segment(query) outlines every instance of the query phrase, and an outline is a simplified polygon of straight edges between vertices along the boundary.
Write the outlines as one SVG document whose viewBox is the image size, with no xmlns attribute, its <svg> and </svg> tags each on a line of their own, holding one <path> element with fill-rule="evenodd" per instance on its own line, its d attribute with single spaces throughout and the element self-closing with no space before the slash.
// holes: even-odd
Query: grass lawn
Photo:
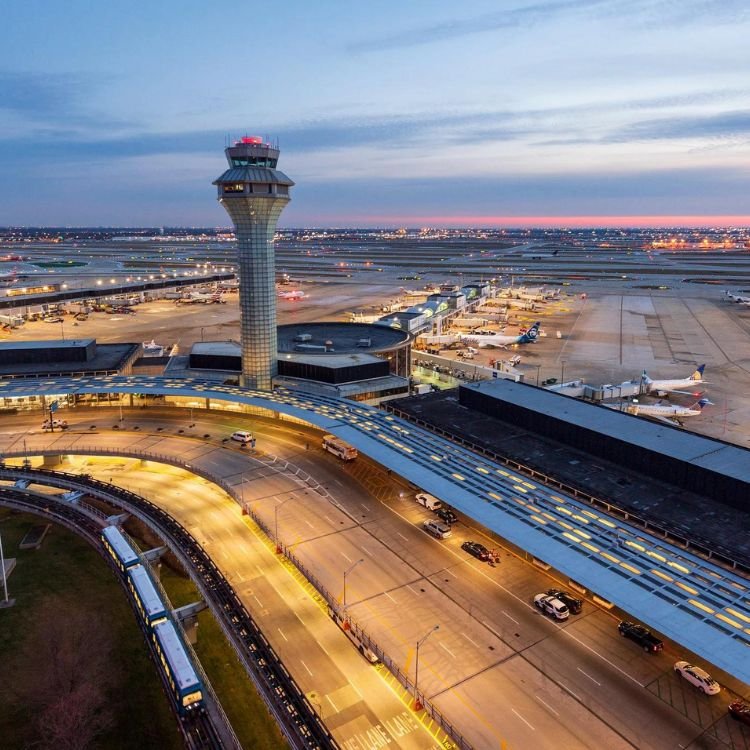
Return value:
<svg viewBox="0 0 750 750">
<path fill-rule="evenodd" d="M 18 544 L 30 527 L 44 522 L 40 516 L 12 513 L 0 507 L 0 527 L 5 557 L 16 557 L 16 567 L 9 580 L 9 595 L 17 601 L 13 608 L 0 610 L 0 664 L 7 665 L 18 652 L 34 625 L 35 617 L 43 603 L 53 595 L 78 604 L 91 615 L 91 628 L 109 629 L 113 646 L 112 658 L 116 681 L 111 691 L 110 702 L 115 708 L 114 726 L 96 740 L 95 747 L 110 750 L 129 750 L 134 747 L 176 749 L 184 747 L 176 720 L 170 708 L 157 671 L 150 659 L 147 647 L 125 592 L 112 570 L 89 544 L 73 533 L 53 524 L 39 550 L 18 550 Z M 24 748 L 35 739 L 29 713 L 6 686 L 13 684 L 13 674 L 3 669 L 3 708 L 0 712 L 0 745 L 7 748 Z M 32 657 L 24 668 L 44 672 L 46 664 L 33 662 Z"/>
<path fill-rule="evenodd" d="M 248 748 L 262 748 L 266 750 L 280 750 L 289 747 L 278 726 L 266 707 L 211 612 L 205 609 L 198 616 L 198 641 L 194 648 L 209 679 L 243 747 Z M 161 582 L 175 607 L 180 607 L 198 600 L 197 590 L 190 579 L 177 573 L 163 564 L 161 571 Z"/>
</svg>

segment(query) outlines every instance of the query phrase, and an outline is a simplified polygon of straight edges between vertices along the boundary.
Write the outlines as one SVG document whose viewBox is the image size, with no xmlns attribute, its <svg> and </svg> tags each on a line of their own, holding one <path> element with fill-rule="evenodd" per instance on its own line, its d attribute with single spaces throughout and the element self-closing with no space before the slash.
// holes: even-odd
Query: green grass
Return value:
<svg viewBox="0 0 750 750">
<path fill-rule="evenodd" d="M 109 630 L 113 646 L 112 662 L 115 681 L 110 692 L 110 703 L 114 708 L 114 726 L 97 740 L 95 747 L 110 750 L 124 750 L 136 747 L 183 748 L 176 720 L 170 708 L 156 669 L 149 657 L 147 647 L 123 588 L 111 569 L 89 544 L 64 528 L 53 525 L 39 550 L 18 550 L 18 544 L 30 526 L 44 522 L 37 516 L 11 513 L 0 509 L 0 528 L 5 556 L 16 558 L 16 568 L 9 580 L 9 595 L 17 601 L 13 608 L 0 610 L 0 664 L 8 665 L 23 647 L 42 605 L 53 595 L 78 605 L 91 614 L 92 628 Z M 20 704 L 11 691 L 5 690 L 3 697 L 3 709 L 0 713 L 0 734 L 3 748 L 21 748 L 34 740 L 34 730 L 26 707 Z M 13 685 L 14 675 L 2 668 L 3 684 Z M 33 657 L 23 668 L 44 671 L 45 664 L 33 664 Z"/>
<path fill-rule="evenodd" d="M 241 744 L 246 748 L 263 748 L 269 750 L 280 750 L 289 746 L 246 673 L 220 627 L 209 610 L 205 610 L 198 614 L 198 640 L 194 648 L 217 696 Z M 199 597 L 197 590 L 190 579 L 177 573 L 166 566 L 162 566 L 161 581 L 174 606 L 179 607 L 197 601 Z"/>
</svg>

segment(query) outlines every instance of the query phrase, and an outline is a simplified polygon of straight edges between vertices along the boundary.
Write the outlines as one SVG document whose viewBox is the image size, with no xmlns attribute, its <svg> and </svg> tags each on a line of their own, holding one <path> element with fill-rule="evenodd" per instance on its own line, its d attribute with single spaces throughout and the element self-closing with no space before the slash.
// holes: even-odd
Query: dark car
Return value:
<svg viewBox="0 0 750 750">
<path fill-rule="evenodd" d="M 549 589 L 546 593 L 555 597 L 564 603 L 572 614 L 579 614 L 582 610 L 583 604 L 583 600 L 575 597 L 571 593 L 556 589 Z"/>
<path fill-rule="evenodd" d="M 458 522 L 458 517 L 450 508 L 442 507 L 435 510 L 435 514 L 445 523 L 452 524 Z"/>
<path fill-rule="evenodd" d="M 648 629 L 641 625 L 631 622 L 623 621 L 618 624 L 618 630 L 621 636 L 631 639 L 644 649 L 645 652 L 655 653 L 663 650 L 664 643 L 651 633 Z"/>
<path fill-rule="evenodd" d="M 748 725 L 750 725 L 750 705 L 741 700 L 736 700 L 728 705 L 728 710 L 729 714 L 732 718 Z"/>
<path fill-rule="evenodd" d="M 480 543 L 471 541 L 466 541 L 461 545 L 462 549 L 478 559 L 484 561 L 490 561 L 490 551 L 485 546 Z"/>
</svg>

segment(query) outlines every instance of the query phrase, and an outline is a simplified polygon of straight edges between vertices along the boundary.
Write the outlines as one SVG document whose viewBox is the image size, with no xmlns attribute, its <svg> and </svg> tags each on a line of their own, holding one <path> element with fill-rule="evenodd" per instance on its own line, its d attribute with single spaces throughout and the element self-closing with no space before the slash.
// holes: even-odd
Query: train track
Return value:
<svg viewBox="0 0 750 750">
<path fill-rule="evenodd" d="M 193 579 L 234 648 L 271 712 L 293 748 L 301 750 L 337 750 L 339 746 L 259 628 L 231 586 L 199 543 L 183 526 L 161 508 L 135 493 L 88 476 L 38 469 L 0 466 L 0 479 L 15 481 L 20 479 L 65 490 L 80 490 L 104 500 L 133 514 L 155 529 L 180 560 Z M 60 505 L 61 501 L 50 498 L 49 503 Z M 15 494 L 23 490 L 9 490 Z M 7 487 L 0 490 L 4 496 Z"/>
</svg>

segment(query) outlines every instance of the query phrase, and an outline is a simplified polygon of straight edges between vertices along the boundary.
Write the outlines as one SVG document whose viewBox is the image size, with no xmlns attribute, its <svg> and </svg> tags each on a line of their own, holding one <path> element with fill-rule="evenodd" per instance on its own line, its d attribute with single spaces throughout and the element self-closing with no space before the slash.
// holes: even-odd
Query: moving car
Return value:
<svg viewBox="0 0 750 750">
<path fill-rule="evenodd" d="M 571 594 L 562 590 L 554 589 L 547 590 L 547 594 L 557 598 L 567 606 L 571 614 L 579 614 L 582 610 L 583 600 L 575 597 Z"/>
<path fill-rule="evenodd" d="M 444 522 L 448 524 L 452 524 L 458 522 L 458 518 L 454 511 L 446 507 L 442 507 L 435 510 L 435 515 L 439 518 Z"/>
<path fill-rule="evenodd" d="M 557 598 L 549 594 L 541 593 L 534 596 L 534 603 L 536 607 L 546 614 L 551 616 L 555 619 L 560 620 L 564 620 L 568 619 L 570 613 L 567 606 Z"/>
<path fill-rule="evenodd" d="M 439 539 L 444 539 L 450 537 L 452 533 L 450 526 L 434 520 L 427 520 L 423 522 L 423 529 L 431 535 Z"/>
<path fill-rule="evenodd" d="M 625 621 L 621 621 L 618 626 L 618 630 L 621 636 L 631 639 L 647 652 L 654 653 L 662 651 L 664 646 L 663 642 L 651 633 L 648 629 L 641 625 L 634 623 Z"/>
<path fill-rule="evenodd" d="M 728 709 L 729 715 L 734 719 L 746 724 L 750 725 L 750 705 L 741 700 L 736 700 L 729 704 Z"/>
<path fill-rule="evenodd" d="M 679 661 L 674 664 L 674 671 L 693 685 L 699 688 L 705 695 L 713 695 L 718 694 L 721 690 L 720 686 L 706 671 L 699 667 L 694 666 L 685 661 Z"/>
<path fill-rule="evenodd" d="M 461 544 L 462 549 L 478 559 L 484 561 L 490 561 L 490 551 L 485 546 L 480 543 L 471 541 L 467 541 Z"/>
</svg>

